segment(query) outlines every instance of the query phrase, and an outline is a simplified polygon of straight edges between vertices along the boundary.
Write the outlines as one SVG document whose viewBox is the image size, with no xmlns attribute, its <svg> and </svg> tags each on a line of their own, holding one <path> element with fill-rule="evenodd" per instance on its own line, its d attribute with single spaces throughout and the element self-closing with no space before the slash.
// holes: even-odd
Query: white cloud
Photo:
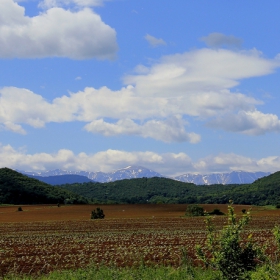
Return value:
<svg viewBox="0 0 280 280">
<path fill-rule="evenodd" d="M 256 172 L 260 171 L 267 172 L 275 172 L 280 170 L 280 156 L 271 156 L 264 158 L 259 159 L 251 158 L 235 154 L 234 153 L 226 154 L 220 153 L 222 154 L 208 156 L 205 158 L 199 160 L 193 164 L 195 171 L 196 169 L 199 173 L 224 172 L 236 171 L 241 170 L 251 172 Z"/>
<path fill-rule="evenodd" d="M 259 135 L 264 134 L 268 132 L 280 132 L 280 121 L 277 115 L 273 114 L 265 114 L 259 111 L 256 110 L 252 111 L 240 111 L 236 114 L 225 115 L 216 119 L 209 123 L 209 125 L 214 127 L 223 129 L 229 131 L 235 132 L 239 132 L 250 135 Z"/>
<path fill-rule="evenodd" d="M 81 170 L 88 171 L 96 171 L 109 172 L 131 165 L 138 165 L 146 167 L 158 172 L 166 176 L 175 176 L 187 173 L 199 173 L 203 174 L 213 172 L 229 172 L 234 170 L 275 172 L 280 170 L 280 156 L 271 156 L 266 158 L 254 159 L 234 154 L 221 154 L 204 158 L 194 162 L 186 153 L 163 153 L 161 154 L 149 151 L 141 152 L 137 151 L 129 152 L 118 150 L 111 150 L 101 151 L 94 154 L 89 154 L 83 153 L 75 154 L 70 150 L 63 149 L 53 154 L 43 153 L 29 154 L 24 150 L 17 150 L 9 145 L 4 146 L 0 144 L 0 155 L 1 159 L 0 168 L 5 167 L 28 171 L 40 171 L 56 169 L 60 169 L 77 171 Z"/>
<path fill-rule="evenodd" d="M 86 59 L 90 58 L 107 59 L 114 59 L 117 50 L 116 35 L 116 31 L 103 22 L 99 15 L 93 12 L 91 9 L 87 8 L 74 12 L 60 8 L 52 8 L 36 16 L 32 17 L 25 16 L 25 9 L 12 0 L 0 0 L 0 57 L 5 58 L 30 58 L 55 57 L 68 57 L 74 59 Z"/>
<path fill-rule="evenodd" d="M 196 144 L 200 138 L 191 128 L 186 129 L 187 124 L 182 120 L 191 119 L 205 122 L 213 127 L 231 131 L 256 135 L 274 131 L 279 133 L 279 123 L 278 116 L 259 112 L 256 107 L 264 102 L 239 92 L 232 92 L 231 88 L 238 84 L 242 79 L 270 74 L 280 65 L 278 60 L 263 59 L 259 52 L 255 50 L 248 52 L 235 52 L 227 50 L 215 50 L 203 49 L 182 54 L 172 55 L 164 57 L 157 63 L 149 67 L 143 67 L 139 66 L 136 74 L 125 77 L 126 87 L 113 91 L 106 87 L 98 88 L 86 88 L 82 91 L 58 97 L 50 102 L 46 101 L 43 97 L 28 90 L 10 87 L 0 89 L 0 124 L 10 123 L 6 128 L 22 133 L 23 131 L 19 125 L 26 124 L 36 127 L 42 127 L 49 122 L 65 122 L 78 121 L 87 123 L 85 127 L 88 131 L 110 136 L 114 135 L 127 134 L 143 137 L 151 137 L 155 139 L 168 142 L 177 141 L 187 141 Z M 19 126 L 13 128 L 12 124 Z"/>
<path fill-rule="evenodd" d="M 148 34 L 146 34 L 145 37 L 144 37 L 151 46 L 156 47 L 162 45 L 166 45 L 166 43 L 163 39 L 159 38 L 161 39 L 155 37 Z"/>
<path fill-rule="evenodd" d="M 201 40 L 205 42 L 207 46 L 216 48 L 219 47 L 227 46 L 232 47 L 237 47 L 237 48 L 241 47 L 242 43 L 242 39 L 236 37 L 232 35 L 230 35 L 228 36 L 221 33 L 212 33 L 205 37 L 202 37 Z"/>
<path fill-rule="evenodd" d="M 3 124 L 3 128 L 6 130 L 12 131 L 12 132 L 21 134 L 25 135 L 26 133 L 26 131 L 21 127 L 22 126 L 8 121 L 5 121 Z"/>
<path fill-rule="evenodd" d="M 72 151 L 63 149 L 58 151 L 57 153 L 50 154 L 44 153 L 28 154 L 23 150 L 17 150 L 9 145 L 4 146 L 0 144 L 0 154 L 1 160 L 0 167 L 7 167 L 15 169 L 30 171 L 37 171 L 50 170 L 58 168 L 66 170 L 74 170 L 99 171 L 108 172 L 131 165 L 138 165 L 147 166 L 153 169 L 157 169 L 167 174 L 177 171 L 181 171 L 191 165 L 190 159 L 186 154 L 180 153 L 176 154 L 172 153 L 158 154 L 150 151 L 144 152 L 128 152 L 117 150 L 111 150 L 101 151 L 95 154 L 90 154 L 80 153 L 75 155 Z"/>
<path fill-rule="evenodd" d="M 178 96 L 188 96 L 192 94 L 197 94 L 213 92 L 219 93 L 223 90 L 231 88 L 239 84 L 239 80 L 266 75 L 272 73 L 274 69 L 280 66 L 279 61 L 262 58 L 262 56 L 255 50 L 244 52 L 238 52 L 222 49 L 217 50 L 207 49 L 200 49 L 180 54 L 165 56 L 157 63 L 151 66 L 148 73 L 126 76 L 124 79 L 125 84 L 130 84 L 135 85 L 138 95 L 167 96 L 171 97 Z"/>
<path fill-rule="evenodd" d="M 196 143 L 200 141 L 200 136 L 195 133 L 186 133 L 184 125 L 181 119 L 174 117 L 168 119 L 165 121 L 156 120 L 152 120 L 148 121 L 143 124 L 139 125 L 130 119 L 124 119 L 120 120 L 116 123 L 110 123 L 106 122 L 102 119 L 97 120 L 90 123 L 85 126 L 86 130 L 94 133 L 98 133 L 102 134 L 106 136 L 112 136 L 121 134 L 134 135 L 140 136 L 146 138 L 148 137 L 165 142 L 185 142 Z"/>
<path fill-rule="evenodd" d="M 20 89 L 12 87 L 10 88 L 6 88 L 0 89 L 0 121 L 6 128 L 15 132 L 24 133 L 23 129 L 17 124 L 27 124 L 36 128 L 39 128 L 44 126 L 46 122 L 51 121 L 48 119 L 50 114 L 54 113 L 54 118 L 55 114 L 52 108 L 51 104 L 47 103 L 40 95 L 37 95 L 30 91 L 25 89 Z"/>
<path fill-rule="evenodd" d="M 199 171 L 203 173 L 217 172 L 232 171 L 236 170 L 253 171 L 266 171 L 262 169 L 258 169 L 257 165 L 257 161 L 243 156 L 234 154 L 235 153 L 229 153 L 231 154 L 227 154 L 211 155 L 199 160 L 194 164 L 194 168 Z"/>
</svg>

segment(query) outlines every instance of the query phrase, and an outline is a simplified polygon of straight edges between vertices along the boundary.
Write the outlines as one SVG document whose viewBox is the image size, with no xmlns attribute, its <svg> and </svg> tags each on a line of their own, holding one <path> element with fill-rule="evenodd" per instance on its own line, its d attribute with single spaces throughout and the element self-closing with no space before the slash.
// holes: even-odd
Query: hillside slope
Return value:
<svg viewBox="0 0 280 280">
<path fill-rule="evenodd" d="M 5 167 L 0 170 L 0 204 L 24 204 L 57 203 L 87 203 L 88 201 L 102 203 L 218 203 L 222 204 L 227 203 L 231 199 L 237 204 L 256 204 L 254 205 L 280 204 L 280 171 L 268 176 L 257 180 L 253 184 L 235 185 L 222 185 L 198 186 L 191 183 L 186 183 L 162 177 L 128 179 L 105 183 L 98 183 L 92 182 L 61 185 L 60 187 L 55 187 L 28 177 Z"/>
<path fill-rule="evenodd" d="M 79 194 L 95 202 L 108 203 L 195 203 L 205 201 L 207 202 L 210 193 L 222 192 L 233 187 L 232 185 L 228 186 L 218 185 L 216 187 L 202 186 L 197 186 L 191 183 L 186 183 L 171 179 L 160 177 L 154 177 L 152 178 L 144 178 L 128 179 L 107 183 L 90 183 L 66 185 L 61 185 L 61 187 Z M 224 203 L 228 202 L 228 198 L 223 200 Z"/>
<path fill-rule="evenodd" d="M 130 179 L 123 180 L 107 183 L 90 183 L 66 185 L 60 186 L 83 196 L 94 202 L 109 203 L 206 203 L 221 204 L 228 203 L 229 200 L 233 200 L 237 204 L 266 205 L 271 204 L 273 205 L 280 204 L 280 171 L 273 174 L 257 180 L 251 184 L 220 185 L 198 186 L 191 183 L 185 183 L 174 180 L 161 177 Z"/>
<path fill-rule="evenodd" d="M 62 189 L 58 187 L 54 187 L 35 179 L 30 178 L 15 171 L 8 168 L 0 168 L 0 204 L 40 204 L 63 203 L 65 202 L 70 203 L 87 203 L 87 200 L 79 195 L 71 192 L 67 190 Z"/>
</svg>

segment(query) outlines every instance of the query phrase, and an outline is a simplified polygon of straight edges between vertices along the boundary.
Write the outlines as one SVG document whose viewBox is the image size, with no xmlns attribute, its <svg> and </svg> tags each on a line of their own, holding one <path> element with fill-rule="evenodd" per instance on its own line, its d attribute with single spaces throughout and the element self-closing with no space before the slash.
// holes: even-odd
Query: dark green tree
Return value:
<svg viewBox="0 0 280 280">
<path fill-rule="evenodd" d="M 91 214 L 91 219 L 104 219 L 105 217 L 104 213 L 102 209 L 98 207 L 98 209 L 97 207 L 95 211 L 94 209 Z"/>
<path fill-rule="evenodd" d="M 203 207 L 200 206 L 196 204 L 191 204 L 187 207 L 185 215 L 188 216 L 204 216 L 204 211 Z"/>
</svg>

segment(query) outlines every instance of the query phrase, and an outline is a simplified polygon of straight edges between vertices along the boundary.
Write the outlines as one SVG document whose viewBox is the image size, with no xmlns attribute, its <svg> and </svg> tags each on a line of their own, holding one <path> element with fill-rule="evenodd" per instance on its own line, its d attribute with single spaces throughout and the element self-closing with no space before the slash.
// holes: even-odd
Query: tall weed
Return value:
<svg viewBox="0 0 280 280">
<path fill-rule="evenodd" d="M 242 242 L 241 234 L 245 227 L 251 219 L 250 212 L 245 213 L 239 220 L 235 215 L 232 200 L 228 206 L 228 207 L 228 219 L 226 224 L 221 231 L 217 231 L 214 226 L 211 217 L 207 217 L 206 220 L 207 235 L 206 248 L 204 248 L 200 245 L 196 245 L 196 252 L 197 256 L 204 264 L 208 268 L 220 271 L 224 279 L 232 280 L 249 278 L 248 272 L 255 269 L 258 263 L 258 259 L 263 259 L 263 251 L 253 243 L 252 235 L 248 235 L 246 242 Z"/>
</svg>

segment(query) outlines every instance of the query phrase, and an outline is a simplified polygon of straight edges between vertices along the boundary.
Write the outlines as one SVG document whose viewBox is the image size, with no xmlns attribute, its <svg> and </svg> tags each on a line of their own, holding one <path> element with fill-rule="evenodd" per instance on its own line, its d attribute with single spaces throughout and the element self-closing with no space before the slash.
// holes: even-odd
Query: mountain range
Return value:
<svg viewBox="0 0 280 280">
<path fill-rule="evenodd" d="M 260 178 L 270 175 L 272 173 L 266 172 L 257 172 L 235 171 L 224 173 L 218 173 L 204 174 L 206 175 L 188 173 L 174 177 L 168 177 L 149 169 L 139 166 L 130 166 L 111 172 L 106 173 L 102 172 L 74 171 L 69 171 L 57 169 L 43 172 L 33 172 L 19 171 L 21 173 L 37 179 L 49 184 L 54 185 L 77 183 L 82 183 L 92 181 L 103 183 L 108 182 L 113 182 L 118 180 L 139 178 L 148 177 L 146 178 L 159 177 L 164 177 L 173 179 L 179 181 L 193 183 L 197 185 L 228 184 L 246 184 L 251 183 Z"/>
<path fill-rule="evenodd" d="M 197 185 L 205 185 L 220 184 L 224 185 L 231 184 L 248 184 L 252 183 L 258 179 L 267 176 L 271 174 L 272 173 L 266 172 L 255 172 L 235 171 L 231 171 L 233 172 L 225 173 L 215 173 L 203 175 L 199 174 L 186 174 L 174 177 L 176 178 L 173 178 L 182 182 L 186 182 L 193 183 Z"/>
</svg>

